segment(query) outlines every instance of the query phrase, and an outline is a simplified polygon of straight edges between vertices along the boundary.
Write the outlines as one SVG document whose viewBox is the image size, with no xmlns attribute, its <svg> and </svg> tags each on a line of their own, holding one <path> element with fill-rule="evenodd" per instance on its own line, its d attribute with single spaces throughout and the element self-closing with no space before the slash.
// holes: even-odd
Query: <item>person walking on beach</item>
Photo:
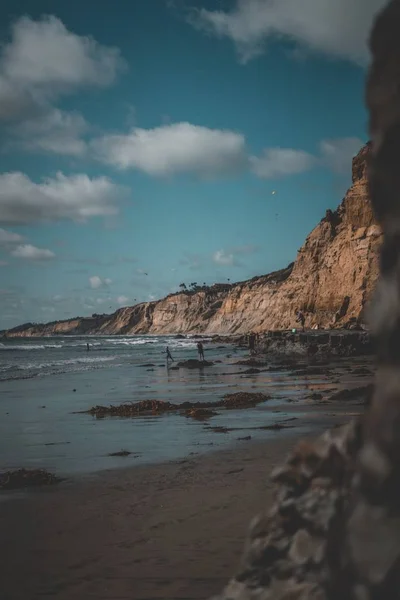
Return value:
<svg viewBox="0 0 400 600">
<path fill-rule="evenodd" d="M 304 313 L 300 310 L 298 310 L 297 313 L 297 319 L 295 320 L 301 324 L 303 333 L 305 330 L 305 317 Z"/>
<path fill-rule="evenodd" d="M 166 352 L 167 363 L 168 365 L 169 361 L 170 359 L 173 363 L 174 361 L 174 360 L 171 354 L 168 346 L 167 345 L 165 352 Z"/>
<path fill-rule="evenodd" d="M 197 348 L 199 359 L 200 361 L 204 362 L 205 358 L 204 357 L 204 350 L 203 345 L 201 341 L 200 340 L 197 344 Z"/>
<path fill-rule="evenodd" d="M 89 351 L 90 349 L 89 343 L 87 343 L 86 346 L 86 350 Z"/>
<path fill-rule="evenodd" d="M 253 356 L 255 353 L 255 334 L 251 332 L 249 335 L 248 340 L 249 351 L 251 356 Z"/>
</svg>

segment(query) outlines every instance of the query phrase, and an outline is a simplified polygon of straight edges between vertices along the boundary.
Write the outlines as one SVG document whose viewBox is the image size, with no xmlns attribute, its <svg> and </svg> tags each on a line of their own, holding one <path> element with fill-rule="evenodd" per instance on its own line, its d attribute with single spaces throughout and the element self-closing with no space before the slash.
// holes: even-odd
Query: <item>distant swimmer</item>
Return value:
<svg viewBox="0 0 400 600">
<path fill-rule="evenodd" d="M 200 340 L 197 344 L 197 349 L 200 362 L 205 360 L 204 353 L 204 349 L 203 345 L 201 341 Z"/>
<path fill-rule="evenodd" d="M 170 359 L 173 363 L 174 361 L 174 360 L 171 354 L 168 346 L 167 346 L 165 351 L 166 353 L 167 363 L 167 365 Z"/>
<path fill-rule="evenodd" d="M 90 351 L 90 346 L 88 342 L 86 345 L 87 352 L 88 351 Z"/>
</svg>

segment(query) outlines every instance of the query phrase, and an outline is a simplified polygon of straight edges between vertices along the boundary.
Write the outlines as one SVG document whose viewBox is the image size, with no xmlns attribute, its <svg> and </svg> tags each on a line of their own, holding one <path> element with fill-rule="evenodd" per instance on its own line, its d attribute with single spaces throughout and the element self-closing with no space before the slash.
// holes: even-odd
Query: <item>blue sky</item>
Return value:
<svg viewBox="0 0 400 600">
<path fill-rule="evenodd" d="M 346 0 L 253 0 L 223 1 L 175 0 L 119 1 L 117 6 L 105 1 L 3 0 L 0 9 L 0 329 L 28 321 L 45 321 L 114 310 L 119 307 L 157 298 L 177 289 L 180 283 L 242 280 L 286 266 L 327 209 L 337 207 L 350 183 L 351 158 L 367 138 L 367 118 L 363 104 L 363 88 L 368 56 L 366 41 L 374 13 L 382 7 L 384 0 L 354 0 L 348 9 Z"/>
</svg>

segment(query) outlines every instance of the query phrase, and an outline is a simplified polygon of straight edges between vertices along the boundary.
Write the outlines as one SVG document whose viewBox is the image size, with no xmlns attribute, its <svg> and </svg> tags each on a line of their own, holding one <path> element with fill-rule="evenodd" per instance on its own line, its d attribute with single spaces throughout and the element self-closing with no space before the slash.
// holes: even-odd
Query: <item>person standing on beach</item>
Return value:
<svg viewBox="0 0 400 600">
<path fill-rule="evenodd" d="M 170 359 L 173 363 L 174 361 L 174 360 L 171 354 L 168 346 L 167 345 L 165 352 L 166 352 L 167 363 L 168 365 L 169 361 Z"/>
<path fill-rule="evenodd" d="M 298 310 L 297 313 L 297 319 L 295 320 L 301 324 L 303 333 L 305 330 L 305 317 L 304 313 L 300 310 Z"/>
<path fill-rule="evenodd" d="M 90 350 L 90 346 L 88 342 L 86 345 L 87 352 L 88 351 Z"/>
<path fill-rule="evenodd" d="M 197 347 L 199 359 L 200 361 L 204 362 L 205 358 L 204 357 L 204 350 L 203 345 L 201 341 L 200 340 L 197 344 Z"/>
<path fill-rule="evenodd" d="M 255 353 L 255 334 L 251 332 L 249 335 L 248 339 L 248 343 L 250 355 L 254 355 Z"/>
</svg>

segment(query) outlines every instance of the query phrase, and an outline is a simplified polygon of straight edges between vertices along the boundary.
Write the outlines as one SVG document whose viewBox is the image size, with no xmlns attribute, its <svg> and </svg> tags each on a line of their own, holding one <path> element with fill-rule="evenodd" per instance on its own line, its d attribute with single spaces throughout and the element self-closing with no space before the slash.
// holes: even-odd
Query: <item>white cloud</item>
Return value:
<svg viewBox="0 0 400 600">
<path fill-rule="evenodd" d="M 213 260 L 216 264 L 226 266 L 236 266 L 239 264 L 235 258 L 234 254 L 221 249 L 221 250 L 216 251 L 213 256 Z"/>
<path fill-rule="evenodd" d="M 258 177 L 264 179 L 270 179 L 299 174 L 310 170 L 315 167 L 325 166 L 337 173 L 343 174 L 351 172 L 351 163 L 352 159 L 362 147 L 364 142 L 360 139 L 355 137 L 349 137 L 326 140 L 322 140 L 319 145 L 319 152 L 314 155 L 302 150 L 287 148 L 266 148 L 260 157 L 253 156 L 249 158 L 252 172 Z"/>
<path fill-rule="evenodd" d="M 301 173 L 308 170 L 314 166 L 316 161 L 315 157 L 305 151 L 288 148 L 269 148 L 264 150 L 263 154 L 260 158 L 254 156 L 250 158 L 251 167 L 254 174 L 261 178 L 265 179 L 281 177 Z"/>
<path fill-rule="evenodd" d="M 219 250 L 214 253 L 212 258 L 214 263 L 224 266 L 233 266 L 237 267 L 242 266 L 241 262 L 236 258 L 241 255 L 243 256 L 255 253 L 260 249 L 257 246 L 250 244 L 246 245 L 232 247 L 227 249 L 223 249 Z"/>
<path fill-rule="evenodd" d="M 55 257 L 55 253 L 47 249 L 41 249 L 34 246 L 30 244 L 25 244 L 21 245 L 18 245 L 11 253 L 12 256 L 18 258 L 28 260 L 47 260 Z"/>
<path fill-rule="evenodd" d="M 169 176 L 181 173 L 187 173 L 207 177 L 234 173 L 243 170 L 247 164 L 247 159 L 244 136 L 238 133 L 227 130 L 210 129 L 206 127 L 198 126 L 184 122 L 147 129 L 134 128 L 128 135 L 111 135 L 92 141 L 92 147 L 94 152 L 100 160 L 122 169 L 134 168 L 154 176 Z"/>
<path fill-rule="evenodd" d="M 0 245 L 5 245 L 18 243 L 22 242 L 24 238 L 19 234 L 0 228 Z"/>
<path fill-rule="evenodd" d="M 282 38 L 306 48 L 326 55 L 347 60 L 360 65 L 366 65 L 368 58 L 367 39 L 375 14 L 387 4 L 385 0 L 309 0 L 237 0 L 235 6 L 229 12 L 201 9 L 192 13 L 191 24 L 220 37 L 228 37 L 235 43 L 240 60 L 244 63 L 263 52 L 267 41 Z"/>
<path fill-rule="evenodd" d="M 113 215 L 119 213 L 115 203 L 125 192 L 124 188 L 115 184 L 106 177 L 91 178 L 84 174 L 66 176 L 61 173 L 57 173 L 55 178 L 47 178 L 41 183 L 35 183 L 24 174 L 20 172 L 0 173 L 0 223 L 28 224 L 34 222 L 45 222 L 66 219 L 83 222 L 92 217 Z"/>
<path fill-rule="evenodd" d="M 3 46 L 0 58 L 0 117 L 9 118 L 25 110 L 42 107 L 60 94 L 70 92 L 82 87 L 111 85 L 117 74 L 125 65 L 117 48 L 102 46 L 89 36 L 80 36 L 70 32 L 60 20 L 53 16 L 45 16 L 36 21 L 28 17 L 21 17 L 14 24 L 11 31 L 11 40 Z"/>
<path fill-rule="evenodd" d="M 119 305 L 122 306 L 126 305 L 129 299 L 126 296 L 122 295 L 120 296 L 118 296 L 116 300 Z"/>
<path fill-rule="evenodd" d="M 20 141 L 16 142 L 22 147 L 29 150 L 37 150 L 49 153 L 79 157 L 86 153 L 87 145 L 85 141 L 82 137 L 89 128 L 85 120 L 79 113 L 67 112 L 55 108 L 42 112 L 44 113 L 23 121 L 12 129 L 12 135 Z"/>
<path fill-rule="evenodd" d="M 97 275 L 89 277 L 89 283 L 91 288 L 94 289 L 98 289 L 102 287 L 106 287 L 110 285 L 112 282 L 112 280 L 108 278 L 103 279 L 101 278 Z"/>
<path fill-rule="evenodd" d="M 337 173 L 351 173 L 351 163 L 352 159 L 359 151 L 363 144 L 361 139 L 353 137 L 329 140 L 325 140 L 320 143 L 321 158 L 323 163 Z"/>
</svg>

